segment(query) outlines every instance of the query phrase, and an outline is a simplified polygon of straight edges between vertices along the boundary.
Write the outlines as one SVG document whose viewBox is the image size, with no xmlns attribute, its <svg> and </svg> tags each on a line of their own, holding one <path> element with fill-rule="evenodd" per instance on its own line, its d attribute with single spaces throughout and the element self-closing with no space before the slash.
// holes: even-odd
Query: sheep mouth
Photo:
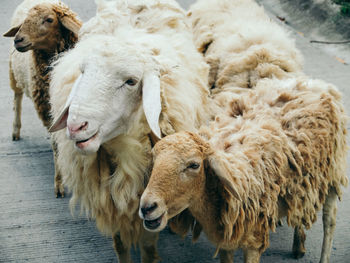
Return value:
<svg viewBox="0 0 350 263">
<path fill-rule="evenodd" d="M 23 46 L 15 45 L 16 50 L 20 52 L 24 52 L 28 51 L 32 44 L 30 44 Z"/>
<path fill-rule="evenodd" d="M 95 133 L 95 134 L 87 139 L 79 141 L 76 141 L 75 143 L 78 148 L 82 149 L 89 145 L 97 136 L 98 132 Z"/>
<path fill-rule="evenodd" d="M 156 230 L 161 224 L 164 214 L 161 215 L 161 216 L 153 220 L 146 220 L 145 218 L 144 223 L 145 228 L 149 229 L 150 230 Z"/>
</svg>

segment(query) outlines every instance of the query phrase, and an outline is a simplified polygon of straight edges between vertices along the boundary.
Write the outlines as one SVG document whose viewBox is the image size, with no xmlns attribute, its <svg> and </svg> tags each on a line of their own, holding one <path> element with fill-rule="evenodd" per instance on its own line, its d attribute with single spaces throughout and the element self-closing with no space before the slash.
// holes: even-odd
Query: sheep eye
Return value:
<svg viewBox="0 0 350 263">
<path fill-rule="evenodd" d="M 125 84 L 130 85 L 128 86 L 133 86 L 137 84 L 137 80 L 133 78 L 129 78 L 126 82 L 125 80 Z"/>
<path fill-rule="evenodd" d="M 45 21 L 45 22 L 52 23 L 53 21 L 53 19 L 51 18 L 47 18 Z"/>
<path fill-rule="evenodd" d="M 188 169 L 192 169 L 195 170 L 199 168 L 201 166 L 197 163 L 194 162 L 190 163 L 187 167 Z"/>
</svg>

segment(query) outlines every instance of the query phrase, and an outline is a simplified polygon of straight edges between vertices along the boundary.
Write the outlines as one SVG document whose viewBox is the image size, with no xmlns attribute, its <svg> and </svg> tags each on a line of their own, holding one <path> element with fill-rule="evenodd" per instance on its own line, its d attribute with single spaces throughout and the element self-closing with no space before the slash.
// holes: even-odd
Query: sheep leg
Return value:
<svg viewBox="0 0 350 263">
<path fill-rule="evenodd" d="M 244 257 L 244 263 L 258 263 L 260 262 L 260 258 L 261 254 L 258 249 L 252 248 L 245 248 L 247 249 L 243 249 Z"/>
<path fill-rule="evenodd" d="M 292 249 L 294 258 L 298 259 L 303 257 L 304 256 L 306 251 L 305 246 L 305 242 L 306 236 L 304 231 L 303 226 L 296 226 L 294 229 L 293 247 Z"/>
<path fill-rule="evenodd" d="M 23 93 L 16 93 L 15 91 L 14 98 L 14 103 L 13 108 L 15 115 L 14 121 L 13 124 L 12 140 L 15 141 L 19 140 L 20 138 L 21 121 L 21 117 L 22 103 Z"/>
<path fill-rule="evenodd" d="M 130 249 L 129 247 L 125 247 L 125 243 L 124 245 L 119 235 L 117 234 L 113 237 L 114 247 L 115 251 L 117 252 L 118 260 L 119 263 L 132 263 Z"/>
<path fill-rule="evenodd" d="M 160 259 L 157 252 L 157 243 L 159 234 L 146 231 L 145 232 L 144 230 L 139 243 L 141 253 L 142 263 L 154 263 L 159 261 Z"/>
<path fill-rule="evenodd" d="M 323 225 L 324 233 L 322 249 L 320 263 L 328 263 L 330 259 L 331 249 L 336 222 L 337 202 L 336 204 L 337 195 L 334 189 L 332 188 L 331 188 L 326 198 L 326 200 L 323 207 Z"/>
<path fill-rule="evenodd" d="M 16 81 L 13 74 L 13 73 L 10 67 L 10 69 L 9 76 L 11 89 L 14 91 L 14 95 L 13 108 L 15 116 L 14 119 L 13 124 L 12 141 L 16 141 L 20 139 L 21 120 L 22 102 L 23 96 L 23 92 L 21 89 L 17 88 Z"/>
<path fill-rule="evenodd" d="M 53 152 L 54 162 L 55 173 L 54 180 L 54 191 L 57 199 L 59 197 L 64 197 L 64 189 L 62 181 L 62 176 L 59 168 L 57 163 L 58 153 L 57 145 L 53 139 L 51 139 L 51 143 Z"/>
<path fill-rule="evenodd" d="M 220 259 L 220 263 L 233 263 L 234 257 L 234 251 L 232 250 L 226 250 L 220 249 L 219 254 Z"/>
</svg>

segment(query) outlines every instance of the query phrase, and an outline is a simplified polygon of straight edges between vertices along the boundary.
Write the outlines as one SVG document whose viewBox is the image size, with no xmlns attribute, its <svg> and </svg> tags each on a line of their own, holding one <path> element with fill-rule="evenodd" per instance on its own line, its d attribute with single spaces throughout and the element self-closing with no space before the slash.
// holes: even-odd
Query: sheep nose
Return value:
<svg viewBox="0 0 350 263">
<path fill-rule="evenodd" d="M 16 44 L 22 42 L 24 39 L 25 38 L 16 36 L 14 40 L 15 45 Z"/>
<path fill-rule="evenodd" d="M 88 122 L 84 121 L 86 122 L 83 122 L 79 124 L 68 124 L 67 126 L 70 134 L 75 134 L 81 131 L 86 130 L 88 126 Z"/>
<path fill-rule="evenodd" d="M 158 207 L 157 203 L 152 203 L 154 204 L 147 204 L 142 207 L 141 208 L 141 212 L 143 216 L 144 217 L 145 217 L 152 212 Z"/>
</svg>

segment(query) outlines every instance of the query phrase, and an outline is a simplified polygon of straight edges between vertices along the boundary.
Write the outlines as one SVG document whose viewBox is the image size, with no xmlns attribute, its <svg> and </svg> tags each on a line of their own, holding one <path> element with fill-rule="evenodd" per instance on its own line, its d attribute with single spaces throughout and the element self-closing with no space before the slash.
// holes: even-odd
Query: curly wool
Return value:
<svg viewBox="0 0 350 263">
<path fill-rule="evenodd" d="M 204 56 L 210 67 L 209 82 L 215 93 L 225 88 L 239 87 L 240 88 L 250 88 L 254 87 L 259 79 L 272 77 L 281 78 L 285 77 L 287 73 L 296 72 L 300 72 L 302 68 L 302 55 L 295 47 L 294 42 L 282 28 L 268 17 L 260 6 L 252 0 L 200 0 L 191 6 L 188 15 L 189 19 L 192 23 L 195 44 L 198 49 Z"/>
<path fill-rule="evenodd" d="M 227 114 L 217 117 L 215 122 L 208 128 L 202 128 L 202 135 L 207 138 L 214 152 L 222 162 L 229 180 L 233 182 L 242 199 L 242 203 L 225 191 L 221 191 L 224 202 L 219 208 L 218 225 L 223 225 L 223 232 L 206 231 L 210 239 L 220 247 L 224 248 L 241 247 L 254 247 L 263 251 L 269 246 L 269 230 L 275 230 L 276 219 L 285 214 L 289 225 L 294 226 L 304 225 L 308 229 L 317 219 L 317 212 L 321 209 L 330 188 L 334 188 L 340 199 L 342 194 L 341 186 L 347 186 L 348 182 L 345 171 L 347 146 L 346 141 L 346 123 L 347 117 L 340 101 L 341 97 L 335 87 L 322 81 L 299 78 L 282 80 L 269 79 L 260 81 L 255 90 L 233 100 Z M 285 210 L 278 211 L 281 201 Z"/>
<path fill-rule="evenodd" d="M 190 27 L 187 20 L 184 19 L 185 13 L 184 11 L 176 1 L 168 0 L 156 0 L 152 1 L 146 0 L 128 0 L 124 1 L 115 1 L 100 3 L 96 16 L 92 18 L 84 24 L 80 32 L 80 38 L 82 39 L 86 36 L 93 34 L 106 34 L 111 35 L 115 34 L 120 26 L 126 25 L 131 25 L 136 28 L 140 28 L 147 29 L 148 33 L 157 33 L 161 32 L 162 34 L 171 35 L 171 32 L 185 34 L 192 37 Z"/>
<path fill-rule="evenodd" d="M 83 211 L 90 217 L 95 220 L 99 230 L 108 235 L 119 233 L 122 241 L 128 247 L 139 240 L 143 230 L 142 223 L 137 214 L 140 197 L 148 180 L 151 161 L 150 151 L 152 143 L 149 136 L 150 131 L 144 115 L 143 108 L 139 107 L 135 115 L 135 119 L 128 121 L 132 124 L 126 135 L 119 136 L 102 145 L 97 153 L 85 156 L 77 152 L 72 141 L 67 138 L 64 131 L 57 132 L 54 136 L 58 143 L 59 153 L 58 162 L 60 167 L 65 175 L 64 184 L 72 191 L 71 208 L 79 202 Z M 53 78 L 51 84 L 51 99 L 53 116 L 57 118 L 63 107 L 73 84 L 80 72 L 79 67 L 81 60 L 81 54 L 91 49 L 91 45 L 98 45 L 99 36 L 107 34 L 118 37 L 118 41 L 125 41 L 129 47 L 136 45 L 143 55 L 161 67 L 160 72 L 162 111 L 160 117 L 159 124 L 163 134 L 170 134 L 180 130 L 193 130 L 208 120 L 209 111 L 207 107 L 202 107 L 203 104 L 209 104 L 208 91 L 206 83 L 208 68 L 202 57 L 196 50 L 193 45 L 189 27 L 185 30 L 176 32 L 173 27 L 167 25 L 160 31 L 150 33 L 151 22 L 149 21 L 144 25 L 140 22 L 137 27 L 143 26 L 147 29 L 141 30 L 130 27 L 99 31 L 88 31 L 86 27 L 82 29 L 84 36 L 75 48 L 59 59 L 53 71 Z M 166 20 L 176 21 L 178 25 L 184 25 L 184 15 L 178 16 L 183 12 L 174 7 L 167 9 L 163 5 L 161 16 Z M 93 22 L 104 21 L 103 16 L 96 15 L 97 19 L 93 18 Z M 114 52 L 105 48 L 104 53 Z M 153 9 L 151 4 L 150 9 L 152 15 Z M 153 22 L 158 25 L 156 18 Z M 168 42 L 162 42 L 166 38 Z"/>
</svg>

